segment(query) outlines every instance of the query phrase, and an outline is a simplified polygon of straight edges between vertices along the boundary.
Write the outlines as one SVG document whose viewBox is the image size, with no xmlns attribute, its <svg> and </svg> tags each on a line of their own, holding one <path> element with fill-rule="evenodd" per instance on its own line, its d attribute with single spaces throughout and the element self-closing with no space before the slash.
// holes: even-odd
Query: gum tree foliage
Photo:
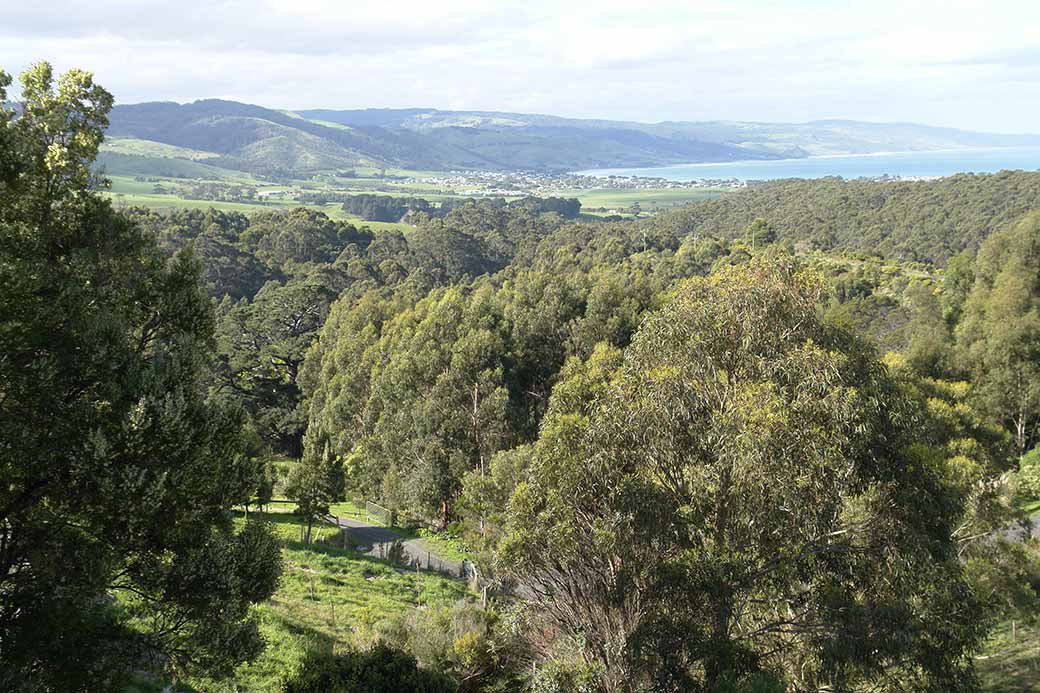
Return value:
<svg viewBox="0 0 1040 693">
<path fill-rule="evenodd" d="M 963 510 L 955 524 L 952 534 L 960 560 L 966 565 L 966 574 L 980 602 L 985 606 L 987 625 L 996 617 L 1026 622 L 1035 619 L 1040 606 L 1040 554 L 1035 543 L 1020 540 L 1027 530 L 1019 503 L 1028 497 L 1027 455 L 1019 461 L 1019 472 L 1012 471 L 1016 461 L 1014 441 L 1010 433 L 978 407 L 973 384 L 967 381 L 942 380 L 923 375 L 912 367 L 912 359 L 890 353 L 884 359 L 906 395 L 919 407 L 921 423 L 915 431 L 916 451 L 920 458 L 943 475 L 945 484 L 963 500 Z"/>
<path fill-rule="evenodd" d="M 988 238 L 980 250 L 974 268 L 974 283 L 964 305 L 962 320 L 957 328 L 957 340 L 962 362 L 976 383 L 978 400 L 987 413 L 999 420 L 1012 433 L 1019 456 L 1037 442 L 1040 429 L 1040 213 L 1031 213 L 1009 228 Z"/>
<path fill-rule="evenodd" d="M 862 341 L 818 319 L 821 286 L 815 277 L 795 272 L 788 260 L 758 260 L 684 284 L 665 307 L 645 319 L 618 369 L 592 380 L 578 368 L 566 382 L 588 380 L 586 397 L 553 398 L 527 476 L 510 499 L 508 535 L 499 552 L 500 565 L 529 589 L 546 628 L 582 641 L 585 658 L 599 669 L 603 690 L 735 690 L 782 681 L 790 690 L 849 689 L 950 691 L 974 686 L 969 657 L 984 630 L 979 605 L 966 579 L 952 536 L 968 500 L 947 482 L 941 456 L 911 436 L 922 414 Z"/>
<path fill-rule="evenodd" d="M 942 265 L 964 250 L 976 251 L 986 237 L 1040 206 L 1040 172 L 1005 171 L 992 174 L 961 174 L 932 181 L 893 181 L 843 180 L 839 178 L 771 181 L 719 199 L 695 203 L 660 217 L 660 223 L 670 225 L 680 234 L 700 234 L 728 239 L 742 238 L 749 225 L 761 217 L 782 241 L 791 241 L 799 246 L 831 250 L 861 251 L 903 261 L 922 261 Z"/>
<path fill-rule="evenodd" d="M 435 291 L 379 328 L 369 322 L 379 315 L 361 316 L 370 309 L 379 309 L 378 302 L 362 302 L 351 310 L 346 324 L 335 314 L 330 322 L 337 329 L 352 324 L 358 339 L 345 340 L 346 334 L 340 334 L 336 348 L 355 354 L 352 359 L 345 353 L 336 358 L 335 373 L 320 381 L 322 392 L 313 403 L 305 464 L 317 465 L 331 457 L 347 458 L 347 472 L 358 486 L 378 490 L 380 497 L 389 499 L 394 507 L 447 520 L 463 472 L 488 465 L 492 454 L 503 446 L 508 432 L 509 394 L 503 383 L 504 353 L 498 321 L 489 290 L 475 291 L 466 296 L 458 289 Z M 327 425 L 314 417 L 334 413 L 322 411 L 327 391 L 346 399 L 333 411 L 338 417 Z M 349 410 L 356 415 L 338 426 L 339 416 Z M 386 336 L 380 340 L 376 329 L 382 330 Z"/>
<path fill-rule="evenodd" d="M 131 669 L 225 675 L 263 647 L 250 607 L 273 593 L 280 568 L 277 546 L 264 527 L 252 524 L 235 533 L 229 508 L 247 499 L 256 482 L 257 465 L 242 454 L 241 412 L 207 402 L 203 383 L 213 348 L 213 316 L 191 253 L 182 253 L 167 261 L 153 240 L 92 191 L 91 168 L 113 99 L 86 71 L 70 70 L 55 81 L 50 65 L 38 62 L 22 75 L 20 116 L 0 109 L 0 480 L 0 688 L 7 690 L 113 690 Z M 11 80 L 0 72 L 0 104 Z"/>
<path fill-rule="evenodd" d="M 340 460 L 349 488 L 404 512 L 445 523 L 455 519 L 464 474 L 487 475 L 495 453 L 535 439 L 555 378 L 569 355 L 590 353 L 598 341 L 626 345 L 645 310 L 677 274 L 693 270 L 688 265 L 673 261 L 672 248 L 653 247 L 655 240 L 634 233 L 630 239 L 604 232 L 586 240 L 587 229 L 574 227 L 549 235 L 526 266 L 423 294 L 407 284 L 393 290 L 370 291 L 353 302 L 348 296 L 336 302 L 317 342 L 306 359 L 300 378 L 310 402 L 304 461 Z M 458 213 L 476 215 L 478 210 L 465 208 Z"/>
</svg>

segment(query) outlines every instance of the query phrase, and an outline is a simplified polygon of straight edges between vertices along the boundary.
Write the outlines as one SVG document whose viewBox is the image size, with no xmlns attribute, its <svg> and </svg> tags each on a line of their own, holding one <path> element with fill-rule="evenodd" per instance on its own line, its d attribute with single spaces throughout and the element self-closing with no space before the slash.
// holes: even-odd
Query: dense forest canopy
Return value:
<svg viewBox="0 0 1040 693">
<path fill-rule="evenodd" d="M 830 179 L 777 181 L 758 185 L 737 195 L 728 195 L 714 201 L 694 204 L 671 214 L 677 232 L 737 239 L 756 218 L 764 219 L 780 238 L 820 249 L 860 251 L 889 258 L 943 265 L 963 250 L 977 251 L 984 238 L 1040 206 L 1040 173 L 1019 171 L 994 174 L 961 174 L 930 181 L 882 181 Z"/>
</svg>

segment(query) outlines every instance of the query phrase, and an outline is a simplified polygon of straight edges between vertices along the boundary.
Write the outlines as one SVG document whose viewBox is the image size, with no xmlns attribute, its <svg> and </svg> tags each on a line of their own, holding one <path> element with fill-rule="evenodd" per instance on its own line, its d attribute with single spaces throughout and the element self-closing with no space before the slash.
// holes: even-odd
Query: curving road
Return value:
<svg viewBox="0 0 1040 693">
<path fill-rule="evenodd" d="M 1026 523 L 1016 524 L 998 532 L 1005 538 L 1016 540 L 1024 540 L 1031 537 L 1040 541 L 1040 512 L 1029 517 Z"/>
<path fill-rule="evenodd" d="M 374 525 L 353 518 L 330 516 L 324 518 L 329 522 L 347 531 L 349 539 L 358 550 L 368 555 L 384 559 L 394 539 L 401 540 L 411 565 L 418 562 L 421 569 L 435 570 L 457 578 L 461 576 L 462 562 L 448 560 L 428 550 L 415 540 L 402 538 L 400 534 L 391 528 Z"/>
</svg>

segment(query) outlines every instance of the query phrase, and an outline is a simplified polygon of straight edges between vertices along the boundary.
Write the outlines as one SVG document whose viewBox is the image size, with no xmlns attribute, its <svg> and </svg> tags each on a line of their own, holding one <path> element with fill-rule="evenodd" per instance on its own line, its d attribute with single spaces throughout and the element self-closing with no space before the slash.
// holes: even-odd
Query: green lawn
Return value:
<svg viewBox="0 0 1040 693">
<path fill-rule="evenodd" d="M 330 505 L 330 511 L 332 515 L 339 517 L 348 517 L 372 523 L 371 524 L 383 526 L 379 519 L 373 516 L 369 517 L 366 512 L 364 503 L 355 504 L 353 501 L 345 501 Z"/>
<path fill-rule="evenodd" d="M 407 224 L 387 222 L 367 221 L 343 211 L 340 204 L 301 204 L 292 199 L 273 199 L 263 202 L 233 202 L 214 200 L 185 199 L 176 194 L 185 180 L 174 178 L 160 178 L 159 182 L 139 181 L 130 176 L 108 175 L 112 187 L 104 193 L 116 206 L 141 207 L 156 210 L 169 210 L 198 208 L 203 209 L 212 208 L 224 211 L 236 211 L 249 214 L 261 211 L 284 210 L 305 207 L 323 212 L 331 219 L 349 221 L 358 227 L 365 226 L 376 232 L 390 230 L 408 232 L 412 227 Z M 304 188 L 298 185 L 281 186 L 263 183 L 242 174 L 242 178 L 234 180 L 210 181 L 226 183 L 233 182 L 256 186 L 257 190 L 274 189 L 302 192 Z M 157 184 L 172 192 L 166 193 L 152 192 Z"/>
<path fill-rule="evenodd" d="M 239 669 L 233 681 L 219 683 L 205 680 L 190 682 L 197 690 L 219 692 L 273 690 L 281 674 L 298 663 L 311 643 L 331 641 L 340 646 L 364 647 L 370 643 L 380 622 L 395 614 L 433 603 L 451 603 L 468 596 L 465 584 L 433 573 L 398 572 L 386 562 L 322 543 L 306 546 L 299 542 L 299 519 L 287 513 L 267 514 L 283 544 L 284 573 L 279 589 L 268 602 L 258 607 L 262 632 L 267 641 L 267 648 L 258 660 Z"/>
<path fill-rule="evenodd" d="M 137 206 L 158 210 L 187 209 L 197 208 L 204 209 L 212 208 L 225 211 L 237 211 L 245 213 L 254 213 L 260 211 L 272 211 L 282 209 L 290 209 L 303 206 L 323 211 L 330 212 L 332 208 L 325 208 L 315 205 L 301 205 L 290 200 L 269 202 L 262 204 L 218 201 L 214 200 L 186 200 L 175 195 L 144 193 L 140 194 L 132 193 L 108 192 L 104 194 L 111 198 L 116 207 L 124 206 L 128 207 Z M 328 216 L 334 217 L 333 213 Z"/>
<path fill-rule="evenodd" d="M 994 630 L 976 664 L 983 690 L 994 693 L 1007 693 L 1035 691 L 1040 690 L 1040 628 L 1037 624 L 1025 625 L 1020 623 L 1004 622 Z"/>
</svg>

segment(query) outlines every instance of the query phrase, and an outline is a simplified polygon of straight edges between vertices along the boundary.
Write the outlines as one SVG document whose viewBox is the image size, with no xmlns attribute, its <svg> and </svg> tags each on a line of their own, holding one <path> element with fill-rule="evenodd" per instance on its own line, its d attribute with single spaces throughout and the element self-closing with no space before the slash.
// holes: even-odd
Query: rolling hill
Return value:
<svg viewBox="0 0 1040 693">
<path fill-rule="evenodd" d="M 309 110 L 290 112 L 230 101 L 208 99 L 186 104 L 155 102 L 116 106 L 112 113 L 104 161 L 112 173 L 144 171 L 158 159 L 190 160 L 202 166 L 267 175 L 292 175 L 360 167 L 391 167 L 424 170 L 458 170 L 462 169 L 568 171 L 589 168 L 653 166 L 684 163 L 801 157 L 816 155 L 940 149 L 962 147 L 1040 145 L 1040 136 L 987 134 L 909 124 L 881 124 L 850 121 L 822 121 L 800 124 L 733 122 L 666 122 L 653 124 L 511 113 L 422 109 Z"/>
</svg>

